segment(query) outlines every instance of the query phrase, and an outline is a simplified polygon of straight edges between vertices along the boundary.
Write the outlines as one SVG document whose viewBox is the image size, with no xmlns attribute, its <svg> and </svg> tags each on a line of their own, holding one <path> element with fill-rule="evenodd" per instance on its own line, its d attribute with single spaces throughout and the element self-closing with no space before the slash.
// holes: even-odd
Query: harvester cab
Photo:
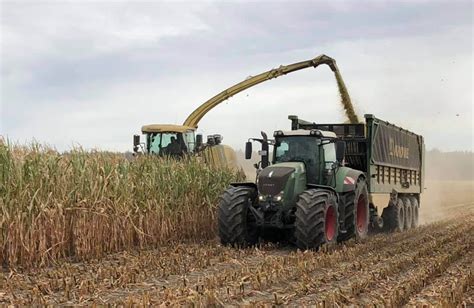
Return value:
<svg viewBox="0 0 474 308">
<path fill-rule="evenodd" d="M 189 153 L 193 153 L 200 144 L 196 142 L 194 129 L 190 127 L 179 125 L 171 125 L 153 124 L 151 125 L 146 125 L 142 127 L 142 132 L 145 136 L 145 142 L 141 144 L 139 135 L 134 135 L 134 152 L 137 153 L 140 149 L 142 153 L 154 154 L 162 156 L 166 155 L 178 157 Z M 202 140 L 201 136 L 197 141 Z"/>
<path fill-rule="evenodd" d="M 291 116 L 293 130 L 287 131 L 279 130 L 274 133 L 273 151 L 271 162 L 258 173 L 256 183 L 234 183 L 224 194 L 219 207 L 219 231 L 222 244 L 239 245 L 253 244 L 261 236 L 278 233 L 294 242 L 301 249 L 316 248 L 326 243 L 331 243 L 351 237 L 365 237 L 368 231 L 369 213 L 368 194 L 363 172 L 344 166 L 345 143 L 333 132 L 319 129 L 309 126 L 301 126 L 297 124 L 310 124 Z M 251 153 L 251 145 L 246 143 L 246 154 Z M 262 161 L 268 160 L 262 155 Z M 262 143 L 262 151 L 266 143 Z"/>
</svg>

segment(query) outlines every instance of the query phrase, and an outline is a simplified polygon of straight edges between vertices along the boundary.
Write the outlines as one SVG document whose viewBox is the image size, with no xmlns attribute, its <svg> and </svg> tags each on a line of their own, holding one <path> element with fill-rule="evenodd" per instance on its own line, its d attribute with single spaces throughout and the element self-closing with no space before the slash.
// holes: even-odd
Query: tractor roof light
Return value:
<svg viewBox="0 0 474 308">
<path fill-rule="evenodd" d="M 321 131 L 319 130 L 313 129 L 310 131 L 310 135 L 313 136 L 321 137 L 322 135 Z"/>
<path fill-rule="evenodd" d="M 283 136 L 283 131 L 279 130 L 274 132 L 274 137 Z"/>
</svg>

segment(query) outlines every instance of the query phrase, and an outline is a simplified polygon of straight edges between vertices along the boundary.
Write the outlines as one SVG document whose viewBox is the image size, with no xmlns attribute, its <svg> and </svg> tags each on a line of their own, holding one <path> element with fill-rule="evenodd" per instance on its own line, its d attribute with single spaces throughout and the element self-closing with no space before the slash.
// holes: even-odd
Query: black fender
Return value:
<svg viewBox="0 0 474 308">
<path fill-rule="evenodd" d="M 324 185 L 310 184 L 306 184 L 307 188 L 311 188 L 322 189 L 327 190 L 333 192 L 336 197 L 338 203 L 339 201 L 339 195 L 334 187 Z"/>
<path fill-rule="evenodd" d="M 257 185 L 255 183 L 251 182 L 240 182 L 238 183 L 230 183 L 230 186 L 235 187 L 251 187 L 257 189 Z"/>
<path fill-rule="evenodd" d="M 255 198 L 257 196 L 258 190 L 256 183 L 250 182 L 241 182 L 237 183 L 230 183 L 230 186 L 233 187 L 246 187 L 253 188 L 255 191 L 255 196 L 252 196 Z"/>
</svg>

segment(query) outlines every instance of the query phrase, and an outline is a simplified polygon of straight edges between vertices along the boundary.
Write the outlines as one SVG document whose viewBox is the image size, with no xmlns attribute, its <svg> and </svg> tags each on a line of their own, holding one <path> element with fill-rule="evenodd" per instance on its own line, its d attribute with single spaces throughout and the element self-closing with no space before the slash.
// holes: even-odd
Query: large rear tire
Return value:
<svg viewBox="0 0 474 308">
<path fill-rule="evenodd" d="M 338 214 L 335 195 L 327 190 L 314 189 L 310 189 L 302 192 L 296 204 L 295 238 L 297 247 L 304 250 L 309 249 L 317 249 L 324 244 L 332 244 L 336 243 L 338 234 Z"/>
<path fill-rule="evenodd" d="M 344 221 L 346 230 L 346 233 L 340 233 L 338 241 L 344 241 L 354 237 L 357 239 L 362 239 L 368 237 L 369 223 L 370 218 L 368 192 L 366 183 L 363 178 L 359 178 L 357 182 L 355 190 L 346 194 L 345 196 L 345 207 L 344 211 L 345 215 Z"/>
<path fill-rule="evenodd" d="M 412 196 L 409 198 L 411 202 L 413 214 L 412 224 L 411 226 L 412 228 L 416 228 L 418 226 L 419 222 L 419 203 L 417 198 Z"/>
<path fill-rule="evenodd" d="M 249 208 L 255 199 L 256 193 L 255 188 L 245 187 L 229 187 L 223 194 L 218 209 L 218 231 L 221 243 L 224 245 L 228 245 L 242 247 L 253 245 L 258 241 L 259 233 L 257 228 L 254 224 L 255 220 Z"/>
<path fill-rule="evenodd" d="M 412 225 L 413 217 L 413 208 L 410 199 L 407 197 L 402 197 L 402 201 L 404 205 L 405 213 L 405 219 L 404 230 L 408 230 L 411 229 Z"/>
<path fill-rule="evenodd" d="M 391 205 L 384 209 L 382 216 L 384 223 L 384 227 L 385 225 L 387 231 L 392 232 L 398 231 L 400 232 L 404 230 L 405 224 L 405 210 L 404 205 L 401 199 L 402 198 L 398 198 L 395 204 L 391 204 Z"/>
</svg>

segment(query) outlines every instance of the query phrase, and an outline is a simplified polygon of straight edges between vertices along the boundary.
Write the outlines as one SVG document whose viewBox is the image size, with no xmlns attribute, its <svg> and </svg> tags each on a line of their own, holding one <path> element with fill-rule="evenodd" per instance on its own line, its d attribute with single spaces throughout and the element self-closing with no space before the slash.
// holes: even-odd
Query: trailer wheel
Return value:
<svg viewBox="0 0 474 308">
<path fill-rule="evenodd" d="M 418 225 L 419 217 L 419 205 L 418 200 L 417 198 L 412 196 L 412 197 L 409 198 L 411 203 L 413 214 L 411 227 L 415 229 Z"/>
<path fill-rule="evenodd" d="M 412 225 L 413 217 L 413 210 L 412 205 L 409 198 L 407 197 L 402 197 L 402 201 L 404 205 L 405 215 L 405 217 L 404 230 L 408 230 L 411 229 Z"/>
<path fill-rule="evenodd" d="M 259 234 L 257 227 L 254 225 L 255 219 L 252 213 L 250 213 L 249 208 L 253 201 L 256 195 L 255 189 L 248 187 L 230 187 L 223 194 L 218 207 L 218 231 L 221 243 L 224 245 L 228 245 L 244 247 L 255 244 L 258 240 Z"/>
<path fill-rule="evenodd" d="M 384 225 L 387 231 L 393 232 L 396 231 L 400 231 L 400 232 L 404 230 L 405 222 L 405 210 L 404 205 L 401 199 L 402 198 L 398 198 L 395 204 L 392 204 L 385 208 L 383 212 L 382 217 L 384 221 Z"/>
<path fill-rule="evenodd" d="M 324 244 L 332 244 L 336 242 L 338 234 L 338 214 L 336 204 L 336 198 L 333 193 L 325 190 L 314 189 L 310 189 L 302 192 L 296 204 L 295 238 L 297 247 L 301 249 L 317 249 Z"/>
<path fill-rule="evenodd" d="M 368 192 L 366 183 L 363 178 L 359 178 L 357 182 L 356 189 L 352 192 L 346 194 L 344 203 L 345 209 L 344 208 L 345 217 L 344 221 L 346 229 L 346 233 L 341 233 L 338 240 L 340 241 L 344 241 L 354 237 L 358 239 L 366 238 L 368 236 L 369 222 L 370 218 Z"/>
</svg>

